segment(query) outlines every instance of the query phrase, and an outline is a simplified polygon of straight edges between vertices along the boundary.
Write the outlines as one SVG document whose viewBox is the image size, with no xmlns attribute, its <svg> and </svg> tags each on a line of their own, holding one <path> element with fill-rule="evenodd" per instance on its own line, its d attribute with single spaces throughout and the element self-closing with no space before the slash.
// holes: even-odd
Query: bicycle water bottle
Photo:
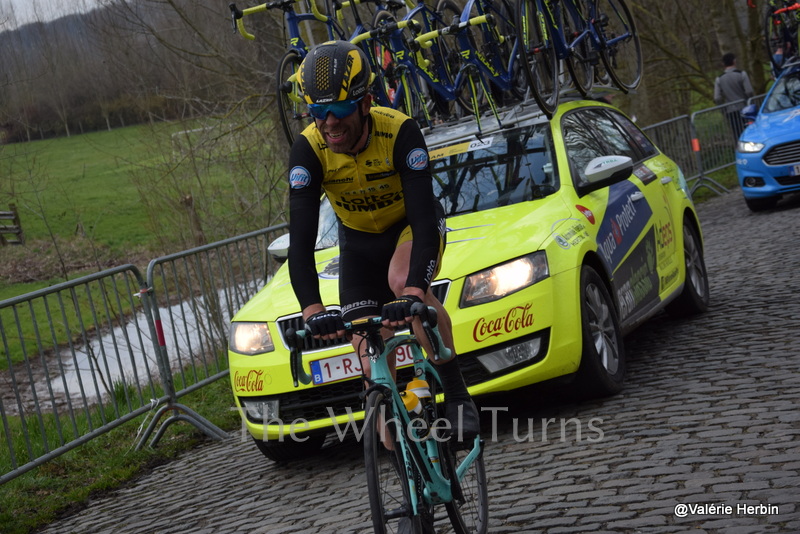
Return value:
<svg viewBox="0 0 800 534">
<path fill-rule="evenodd" d="M 418 396 L 412 391 L 408 390 L 401 393 L 401 397 L 403 401 L 404 405 L 410 416 L 412 420 L 418 417 L 422 414 L 423 407 Z"/>
<path fill-rule="evenodd" d="M 431 397 L 429 385 L 426 381 L 416 378 L 411 381 L 407 384 L 406 390 L 412 392 L 421 400 L 423 404 L 427 403 Z"/>
<path fill-rule="evenodd" d="M 407 384 L 404 394 L 404 403 L 411 416 L 413 427 L 418 440 L 424 440 L 429 436 L 430 430 L 430 424 L 427 404 L 430 400 L 430 391 L 428 383 L 423 380 L 418 379 L 414 379 Z M 411 401 L 405 401 L 410 398 L 415 400 Z"/>
</svg>

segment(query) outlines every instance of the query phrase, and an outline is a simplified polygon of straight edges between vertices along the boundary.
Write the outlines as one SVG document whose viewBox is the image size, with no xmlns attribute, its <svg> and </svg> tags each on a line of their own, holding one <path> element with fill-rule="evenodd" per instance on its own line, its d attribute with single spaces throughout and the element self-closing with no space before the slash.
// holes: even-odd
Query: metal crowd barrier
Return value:
<svg viewBox="0 0 800 534">
<path fill-rule="evenodd" d="M 687 114 L 643 128 L 643 130 L 659 149 L 678 164 L 683 172 L 687 182 L 699 179 L 701 173 L 698 166 L 698 162 L 689 148 L 692 146 L 693 132 L 690 118 Z"/>
<path fill-rule="evenodd" d="M 233 314 L 260 289 L 277 267 L 267 254 L 267 246 L 287 225 L 279 225 L 151 261 L 145 278 L 134 265 L 125 265 L 0 302 L 0 346 L 7 369 L 0 372 L 0 430 L 0 485 L 123 424 L 143 416 L 152 420 L 136 446 L 141 449 L 160 422 L 161 426 L 149 444 L 155 445 L 171 422 L 188 421 L 214 439 L 222 439 L 227 434 L 178 401 L 179 397 L 227 375 L 227 326 Z"/>
<path fill-rule="evenodd" d="M 741 120 L 739 109 L 746 104 L 760 105 L 766 95 L 758 95 L 748 99 L 709 108 L 642 128 L 645 132 L 664 153 L 678 163 L 685 175 L 692 194 L 703 186 L 718 195 L 729 190 L 708 175 L 735 164 L 735 149 L 738 138 L 733 120 Z"/>
</svg>

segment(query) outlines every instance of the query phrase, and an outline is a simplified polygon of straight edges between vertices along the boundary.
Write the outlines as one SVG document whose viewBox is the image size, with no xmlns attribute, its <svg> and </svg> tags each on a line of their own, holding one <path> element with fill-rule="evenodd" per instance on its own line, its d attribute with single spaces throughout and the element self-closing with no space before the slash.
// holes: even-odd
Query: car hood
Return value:
<svg viewBox="0 0 800 534">
<path fill-rule="evenodd" d="M 570 211 L 557 194 L 543 199 L 521 203 L 480 212 L 454 216 L 447 219 L 448 235 L 446 249 L 438 279 L 456 280 L 475 272 L 542 248 L 545 241 L 571 216 Z M 284 264 L 266 286 L 235 315 L 233 321 L 273 321 L 281 317 L 298 313 L 300 309 L 290 283 L 287 265 Z M 316 252 L 317 266 L 321 295 L 325 303 L 338 303 L 338 247 Z"/>
<path fill-rule="evenodd" d="M 774 144 L 789 140 L 797 139 L 800 128 L 800 108 L 793 108 L 777 112 L 767 113 L 763 113 L 759 115 L 754 123 L 748 127 L 742 136 L 742 140 L 756 142 L 764 142 L 768 140 Z"/>
</svg>

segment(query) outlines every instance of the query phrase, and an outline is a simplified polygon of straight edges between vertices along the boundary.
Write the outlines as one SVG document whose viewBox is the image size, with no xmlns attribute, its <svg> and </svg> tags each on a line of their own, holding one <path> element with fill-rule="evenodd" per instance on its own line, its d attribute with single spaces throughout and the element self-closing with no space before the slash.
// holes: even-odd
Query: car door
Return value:
<svg viewBox="0 0 800 534">
<path fill-rule="evenodd" d="M 604 264 L 612 282 L 612 287 L 623 326 L 633 324 L 659 302 L 659 281 L 658 277 L 656 232 L 652 221 L 654 212 L 651 201 L 659 196 L 651 186 L 658 183 L 657 175 L 642 164 L 647 158 L 634 140 L 615 119 L 612 110 L 600 107 L 579 108 L 563 116 L 561 125 L 574 184 L 582 206 L 587 206 L 601 216 L 596 237 L 598 254 Z M 612 177 L 599 181 L 588 182 L 584 171 L 589 162 L 595 158 L 611 156 L 628 156 L 633 164 L 633 173 L 626 177 Z"/>
</svg>

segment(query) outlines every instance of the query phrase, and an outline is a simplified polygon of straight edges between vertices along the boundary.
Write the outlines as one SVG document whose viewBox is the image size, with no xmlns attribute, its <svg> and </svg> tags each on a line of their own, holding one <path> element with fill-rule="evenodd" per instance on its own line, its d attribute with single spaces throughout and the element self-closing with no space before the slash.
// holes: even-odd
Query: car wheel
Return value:
<svg viewBox="0 0 800 534">
<path fill-rule="evenodd" d="M 314 435 L 302 436 L 297 439 L 308 438 L 304 441 L 294 440 L 291 436 L 282 441 L 265 441 L 253 437 L 254 442 L 262 454 L 269 459 L 279 463 L 305 458 L 318 452 L 324 443 L 326 435 Z"/>
<path fill-rule="evenodd" d="M 581 270 L 580 293 L 582 332 L 582 353 L 580 366 L 576 376 L 576 393 L 582 397 L 601 397 L 615 394 L 622 390 L 626 369 L 624 346 L 616 309 L 611 296 L 603 280 L 594 268 L 584 265 Z"/>
<path fill-rule="evenodd" d="M 679 296 L 666 307 L 666 312 L 675 317 L 683 317 L 707 311 L 709 302 L 709 287 L 708 276 L 704 260 L 702 247 L 696 229 L 685 219 L 683 226 L 684 258 L 686 276 L 683 290 Z"/>
<path fill-rule="evenodd" d="M 776 206 L 778 199 L 777 197 L 769 197 L 767 198 L 763 198 L 753 199 L 745 198 L 746 204 L 751 211 L 756 212 L 774 208 Z"/>
</svg>

